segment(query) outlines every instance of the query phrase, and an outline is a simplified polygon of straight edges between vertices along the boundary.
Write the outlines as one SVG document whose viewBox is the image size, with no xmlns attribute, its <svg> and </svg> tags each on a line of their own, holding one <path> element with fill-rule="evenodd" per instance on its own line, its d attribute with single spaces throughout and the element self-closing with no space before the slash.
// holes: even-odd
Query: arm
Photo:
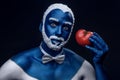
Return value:
<svg viewBox="0 0 120 80">
<path fill-rule="evenodd" d="M 86 48 L 88 48 L 90 50 L 94 53 L 93 62 L 95 68 L 96 76 L 97 80 L 107 80 L 107 77 L 103 68 L 102 64 L 105 57 L 107 50 L 108 52 L 108 47 L 106 43 L 104 41 L 98 34 L 94 32 L 92 36 L 89 38 L 91 39 L 89 39 L 92 44 L 92 46 L 86 46 Z"/>
</svg>

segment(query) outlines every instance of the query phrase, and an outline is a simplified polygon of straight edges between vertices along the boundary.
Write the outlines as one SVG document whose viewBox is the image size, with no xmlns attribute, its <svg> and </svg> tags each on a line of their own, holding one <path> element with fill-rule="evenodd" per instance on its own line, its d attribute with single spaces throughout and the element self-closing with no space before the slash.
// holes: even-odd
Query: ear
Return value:
<svg viewBox="0 0 120 80">
<path fill-rule="evenodd" d="M 43 24 L 42 21 L 39 26 L 39 31 L 42 32 L 42 28 Z"/>
</svg>

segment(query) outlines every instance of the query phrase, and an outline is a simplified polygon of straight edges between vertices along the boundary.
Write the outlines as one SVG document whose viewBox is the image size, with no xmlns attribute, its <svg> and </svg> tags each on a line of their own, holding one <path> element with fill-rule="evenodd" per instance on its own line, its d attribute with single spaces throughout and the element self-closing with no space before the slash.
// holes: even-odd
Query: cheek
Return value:
<svg viewBox="0 0 120 80">
<path fill-rule="evenodd" d="M 44 29 L 45 27 L 45 32 L 48 37 L 50 37 L 51 33 L 48 26 L 46 24 L 45 26 Z"/>
<path fill-rule="evenodd" d="M 63 35 L 65 40 L 67 40 L 71 33 L 72 29 L 72 27 L 70 28 L 67 29 L 69 30 L 64 30 L 63 28 Z"/>
<path fill-rule="evenodd" d="M 51 28 L 49 25 L 45 25 L 45 32 L 49 38 L 51 35 L 55 35 L 54 34 L 56 30 L 56 29 Z"/>
<path fill-rule="evenodd" d="M 70 32 L 63 32 L 63 36 L 65 40 L 67 40 L 70 34 Z"/>
</svg>

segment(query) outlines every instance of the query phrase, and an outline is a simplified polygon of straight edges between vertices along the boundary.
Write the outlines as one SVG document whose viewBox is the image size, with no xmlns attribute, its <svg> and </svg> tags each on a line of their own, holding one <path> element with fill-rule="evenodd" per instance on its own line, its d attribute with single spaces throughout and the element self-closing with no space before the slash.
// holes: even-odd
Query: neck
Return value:
<svg viewBox="0 0 120 80">
<path fill-rule="evenodd" d="M 61 53 L 62 51 L 62 49 L 61 49 L 57 51 L 54 50 L 49 48 L 44 41 L 43 41 L 40 46 L 42 47 L 45 52 L 48 52 L 46 53 L 52 56 L 55 56 Z"/>
</svg>

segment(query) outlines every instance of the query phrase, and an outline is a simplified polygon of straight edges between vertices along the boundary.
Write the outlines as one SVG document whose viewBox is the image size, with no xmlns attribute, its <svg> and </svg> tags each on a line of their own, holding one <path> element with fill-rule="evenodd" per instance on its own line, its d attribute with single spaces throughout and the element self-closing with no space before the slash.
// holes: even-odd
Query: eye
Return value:
<svg viewBox="0 0 120 80">
<path fill-rule="evenodd" d="M 64 26 L 63 29 L 67 31 L 69 28 L 66 26 Z"/>
<path fill-rule="evenodd" d="M 58 25 L 54 23 L 50 23 L 50 26 L 55 27 Z"/>
<path fill-rule="evenodd" d="M 58 26 L 54 23 L 49 24 L 53 27 L 54 27 Z"/>
</svg>

